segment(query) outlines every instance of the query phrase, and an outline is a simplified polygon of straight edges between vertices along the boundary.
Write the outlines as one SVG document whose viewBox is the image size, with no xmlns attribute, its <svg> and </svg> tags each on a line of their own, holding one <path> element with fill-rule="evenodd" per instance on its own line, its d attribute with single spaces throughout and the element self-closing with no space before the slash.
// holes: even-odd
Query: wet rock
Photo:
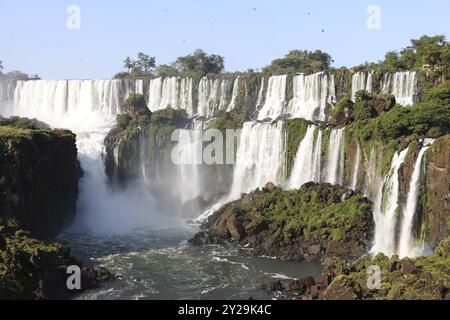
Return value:
<svg viewBox="0 0 450 320">
<path fill-rule="evenodd" d="M 361 298 L 362 294 L 362 290 L 358 283 L 348 276 L 344 275 L 340 275 L 334 279 L 328 288 L 324 292 L 322 296 L 323 300 L 356 300 Z"/>
<path fill-rule="evenodd" d="M 264 284 L 263 284 L 262 288 L 268 293 L 280 292 L 285 290 L 285 289 L 281 281 L 274 281 L 276 282 L 272 282 Z"/>
</svg>

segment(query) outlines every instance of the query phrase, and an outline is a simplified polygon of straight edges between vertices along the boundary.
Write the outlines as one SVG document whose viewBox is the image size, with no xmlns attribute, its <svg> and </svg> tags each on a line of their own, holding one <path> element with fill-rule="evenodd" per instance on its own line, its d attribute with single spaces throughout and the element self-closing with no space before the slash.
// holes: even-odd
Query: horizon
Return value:
<svg viewBox="0 0 450 320">
<path fill-rule="evenodd" d="M 450 3 L 434 0 L 428 3 L 409 1 L 407 7 L 403 4 L 384 1 L 351 1 L 341 4 L 324 1 L 312 3 L 286 1 L 282 4 L 266 1 L 229 1 L 225 3 L 212 3 L 202 0 L 192 4 L 175 0 L 164 3 L 150 3 L 134 0 L 134 5 L 118 3 L 91 3 L 86 0 L 54 2 L 48 0 L 40 2 L 0 0 L 0 41 L 4 47 L 0 56 L 6 72 L 17 70 L 46 79 L 111 79 L 114 74 L 123 70 L 123 61 L 126 56 L 133 57 L 141 51 L 157 58 L 157 64 L 166 64 L 199 48 L 210 54 L 219 54 L 225 58 L 225 72 L 244 72 L 248 69 L 260 70 L 274 59 L 282 57 L 291 50 L 321 50 L 330 54 L 333 60 L 332 67 L 352 67 L 369 62 L 379 62 L 388 51 L 398 51 L 410 45 L 410 40 L 426 35 L 449 35 L 450 23 L 446 18 Z M 71 5 L 77 5 L 80 11 L 79 28 L 69 29 L 67 24 L 74 13 L 67 8 Z M 374 5 L 379 9 L 379 27 L 369 28 L 368 23 L 377 15 L 369 8 Z M 116 23 L 120 21 L 133 21 L 126 24 Z"/>
</svg>

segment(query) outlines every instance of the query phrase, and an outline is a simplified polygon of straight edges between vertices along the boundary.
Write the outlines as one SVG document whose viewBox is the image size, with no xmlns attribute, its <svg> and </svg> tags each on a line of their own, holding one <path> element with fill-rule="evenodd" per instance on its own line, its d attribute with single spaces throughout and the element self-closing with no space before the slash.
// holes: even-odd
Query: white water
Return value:
<svg viewBox="0 0 450 320">
<path fill-rule="evenodd" d="M 231 108 L 234 108 L 234 101 L 228 102 L 227 93 L 231 87 L 232 81 L 228 79 L 209 79 L 205 77 L 200 80 L 198 91 L 198 103 L 197 114 L 204 117 L 209 118 L 213 117 L 216 112 L 220 111 L 224 111 Z M 238 86 L 237 81 L 235 81 L 233 92 L 237 97 L 237 92 Z M 234 93 L 234 88 L 236 90 Z"/>
<path fill-rule="evenodd" d="M 100 233 L 119 232 L 124 232 L 134 228 L 159 226 L 168 223 L 168 218 L 162 217 L 153 211 L 154 201 L 146 189 L 140 186 L 125 192 L 114 192 L 108 188 L 103 161 L 104 147 L 104 138 L 115 122 L 115 116 L 123 102 L 134 87 L 131 82 L 120 80 L 72 80 L 50 81 L 35 81 L 19 82 L 16 88 L 14 106 L 11 115 L 17 115 L 36 118 L 47 123 L 53 127 L 66 128 L 71 130 L 77 134 L 77 141 L 78 155 L 84 174 L 80 182 L 80 189 L 76 227 Z"/>
<path fill-rule="evenodd" d="M 310 125 L 307 130 L 305 136 L 299 145 L 296 156 L 290 179 L 288 181 L 287 186 L 291 189 L 297 189 L 307 182 L 320 182 L 321 170 L 321 153 L 322 131 L 314 125 Z"/>
<path fill-rule="evenodd" d="M 409 106 L 415 104 L 417 101 L 417 73 L 414 71 L 403 71 L 405 72 L 388 73 L 383 76 L 382 85 L 382 93 L 389 93 L 394 95 L 396 99 L 396 102 L 404 106 Z"/>
<path fill-rule="evenodd" d="M 306 76 L 302 74 L 293 77 L 293 99 L 289 102 L 288 112 L 292 118 L 301 118 L 313 121 L 325 121 L 327 117 L 327 107 L 331 107 L 336 103 L 334 76 L 321 72 Z"/>
<path fill-rule="evenodd" d="M 199 166 L 202 164 L 202 149 L 203 127 L 203 122 L 199 121 L 194 121 L 192 129 L 188 129 L 178 130 L 179 134 L 178 147 L 178 154 L 177 156 L 179 161 L 177 166 L 178 172 L 177 186 L 178 192 L 183 203 L 196 197 L 201 194 L 201 178 Z"/>
<path fill-rule="evenodd" d="M 352 101 L 355 101 L 355 95 L 357 91 L 364 90 L 370 93 L 372 92 L 373 71 L 369 72 L 358 72 L 352 75 L 352 93 L 351 97 Z"/>
<path fill-rule="evenodd" d="M 193 99 L 193 80 L 188 78 L 169 77 L 171 78 L 159 78 L 150 80 L 148 101 L 148 107 L 152 112 L 164 109 L 170 106 L 172 109 L 179 110 L 185 110 L 189 116 L 193 116 L 194 112 Z"/>
<path fill-rule="evenodd" d="M 426 146 L 421 148 L 415 163 L 414 168 L 410 182 L 408 194 L 405 207 L 403 209 L 403 217 L 400 230 L 399 251 L 400 258 L 407 257 L 415 257 L 421 254 L 421 253 L 414 241 L 414 229 L 413 231 L 414 223 L 414 219 L 416 214 L 419 195 L 419 193 L 423 180 L 423 168 L 422 163 L 426 150 L 430 147 Z"/>
<path fill-rule="evenodd" d="M 232 186 L 229 199 L 238 199 L 242 193 L 248 193 L 259 187 L 264 186 L 268 181 L 278 185 L 283 182 L 285 170 L 285 138 L 283 128 L 283 122 L 280 121 L 273 124 L 268 123 L 248 122 L 244 124 L 241 134 L 240 143 L 238 148 Z"/>
<path fill-rule="evenodd" d="M 361 159 L 361 149 L 359 143 L 357 143 L 356 157 L 355 158 L 353 169 L 352 177 L 351 188 L 352 190 L 356 190 L 357 189 L 358 179 L 359 170 Z"/>
<path fill-rule="evenodd" d="M 232 96 L 230 103 L 228 106 L 226 111 L 229 112 L 233 110 L 235 108 L 236 104 L 236 99 L 238 95 L 239 91 L 239 85 L 240 77 L 238 76 L 234 81 L 233 87 Z"/>
<path fill-rule="evenodd" d="M 343 185 L 344 161 L 344 138 L 345 128 L 340 129 L 331 130 L 329 145 L 327 162 L 326 175 L 325 181 L 334 185 Z"/>
<path fill-rule="evenodd" d="M 258 114 L 258 120 L 263 120 L 267 118 L 275 119 L 283 114 L 283 110 L 286 105 L 286 97 L 287 75 L 282 75 L 280 76 L 273 76 L 269 78 L 269 80 L 266 95 L 265 102 Z"/>
<path fill-rule="evenodd" d="M 399 155 L 398 151 L 393 157 L 390 170 L 384 180 L 383 184 L 380 185 L 377 197 L 374 204 L 375 235 L 374 244 L 371 251 L 373 254 L 382 253 L 388 256 L 393 256 L 396 252 L 396 229 L 399 204 L 399 176 L 398 172 L 405 159 L 408 149 L 404 149 Z"/>
</svg>

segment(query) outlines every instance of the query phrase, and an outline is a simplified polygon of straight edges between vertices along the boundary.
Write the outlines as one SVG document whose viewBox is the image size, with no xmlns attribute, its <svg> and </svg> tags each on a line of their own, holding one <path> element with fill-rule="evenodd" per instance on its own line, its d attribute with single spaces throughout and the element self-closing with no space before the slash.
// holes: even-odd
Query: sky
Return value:
<svg viewBox="0 0 450 320">
<path fill-rule="evenodd" d="M 199 48 L 207 52 L 225 56 L 225 71 L 244 71 L 250 68 L 259 69 L 269 64 L 272 60 L 283 56 L 291 49 L 314 50 L 318 49 L 328 52 L 334 59 L 333 66 L 354 66 L 364 62 L 381 60 L 387 51 L 400 49 L 408 46 L 410 40 L 425 35 L 445 34 L 450 39 L 450 0 L 405 0 L 401 1 L 375 0 L 314 0 L 310 1 L 294 0 L 162 0 L 158 1 L 132 0 L 122 1 L 100 0 L 0 0 L 0 57 L 6 71 L 20 70 L 29 74 L 37 74 L 46 79 L 108 79 L 123 69 L 123 61 L 126 56 L 134 57 L 140 50 L 157 58 L 157 64 L 168 63 Z M 79 20 L 72 20 L 76 16 L 66 10 L 73 4 L 80 10 Z M 72 22 L 80 21 L 79 28 L 67 28 L 67 21 Z M 379 15 L 369 9 L 375 5 L 379 10 Z"/>
</svg>

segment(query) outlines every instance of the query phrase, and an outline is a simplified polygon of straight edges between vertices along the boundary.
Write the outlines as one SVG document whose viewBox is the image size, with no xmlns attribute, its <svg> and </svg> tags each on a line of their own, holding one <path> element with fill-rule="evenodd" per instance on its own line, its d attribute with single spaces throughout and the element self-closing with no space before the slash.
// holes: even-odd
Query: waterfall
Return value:
<svg viewBox="0 0 450 320">
<path fill-rule="evenodd" d="M 263 120 L 267 118 L 275 119 L 283 114 L 283 110 L 286 104 L 286 97 L 287 75 L 282 75 L 280 76 L 273 76 L 269 78 L 269 80 L 266 95 L 265 102 L 258 114 L 258 120 Z"/>
<path fill-rule="evenodd" d="M 147 163 L 148 156 L 147 153 L 147 140 L 146 131 L 140 127 L 139 128 L 140 133 L 139 138 L 139 157 L 141 169 L 141 177 L 144 183 L 148 184 L 149 180 L 148 179 L 146 167 Z"/>
<path fill-rule="evenodd" d="M 415 104 L 417 101 L 417 72 L 413 71 L 403 71 L 405 72 L 388 73 L 383 76 L 381 87 L 383 93 L 389 93 L 394 95 L 396 99 L 396 102 L 404 106 L 409 106 Z"/>
<path fill-rule="evenodd" d="M 316 182 L 320 182 L 321 170 L 321 155 L 322 131 L 314 125 L 310 125 L 307 130 L 305 136 L 299 145 L 296 156 L 294 166 L 292 170 L 291 176 L 287 184 L 288 188 L 293 189 L 299 188 L 304 184 L 311 181 Z"/>
<path fill-rule="evenodd" d="M 11 107 L 14 97 L 14 92 L 16 85 L 17 81 L 13 80 L 6 79 L 2 79 L 1 81 L 0 79 L 0 112 L 2 109 L 6 111 Z"/>
<path fill-rule="evenodd" d="M 189 116 L 193 116 L 194 112 L 193 103 L 193 80 L 189 78 L 168 77 L 170 78 L 158 78 L 150 80 L 148 99 L 148 107 L 152 112 L 164 109 L 170 106 L 172 109 L 179 110 L 185 110 Z"/>
<path fill-rule="evenodd" d="M 197 113 L 199 116 L 203 116 L 209 118 L 213 117 L 217 111 L 230 111 L 234 106 L 236 97 L 238 93 L 238 86 L 239 76 L 234 82 L 231 102 L 228 103 L 228 98 L 227 94 L 231 87 L 232 80 L 226 79 L 209 79 L 205 77 L 200 80 L 198 91 L 198 102 Z"/>
<path fill-rule="evenodd" d="M 118 192 L 113 191 L 108 187 L 103 160 L 105 136 L 115 124 L 115 117 L 122 103 L 128 96 L 136 87 L 128 80 L 71 80 L 49 81 L 40 80 L 38 81 L 19 81 L 15 90 L 13 110 L 11 114 L 39 119 L 46 122 L 53 127 L 71 129 L 77 136 L 77 142 L 78 155 L 84 174 L 80 182 L 80 192 L 77 206 L 78 210 L 76 226 L 94 232 L 112 232 L 127 231 L 131 229 L 158 224 L 168 219 L 159 215 L 151 209 L 155 207 L 154 200 L 145 188 L 140 188 Z"/>
<path fill-rule="evenodd" d="M 409 187 L 409 190 L 405 206 L 403 209 L 403 220 L 400 228 L 399 253 L 400 258 L 407 257 L 415 257 L 421 254 L 415 245 L 413 240 L 414 232 L 413 228 L 414 226 L 414 219 L 416 215 L 419 192 L 422 185 L 424 172 L 423 161 L 424 154 L 429 147 L 424 145 L 421 149 L 416 160 Z"/>
<path fill-rule="evenodd" d="M 239 85 L 240 77 L 238 76 L 235 80 L 233 86 L 232 97 L 229 105 L 228 106 L 226 111 L 228 112 L 232 111 L 235 107 L 236 105 L 236 99 L 238 95 L 239 91 Z"/>
<path fill-rule="evenodd" d="M 263 105 L 264 99 L 264 93 L 265 79 L 264 76 L 261 80 L 261 84 L 259 90 L 256 104 L 256 108 L 257 110 Z"/>
<path fill-rule="evenodd" d="M 232 186 L 229 199 L 234 200 L 239 198 L 242 193 L 248 193 L 259 187 L 263 187 L 268 181 L 278 185 L 283 182 L 285 170 L 285 139 L 283 127 L 283 122 L 279 121 L 273 124 L 269 123 L 248 122 L 244 124 L 241 134 L 240 143 L 237 152 Z"/>
<path fill-rule="evenodd" d="M 181 200 L 183 203 L 196 197 L 201 194 L 201 183 L 200 166 L 203 160 L 202 148 L 203 130 L 203 121 L 194 121 L 191 129 L 187 129 L 177 130 L 179 133 L 177 161 L 178 177 L 177 181 Z"/>
<path fill-rule="evenodd" d="M 382 184 L 380 184 L 374 205 L 375 235 L 374 244 L 371 251 L 373 254 L 382 253 L 388 256 L 391 256 L 396 253 L 396 232 L 397 218 L 399 206 L 399 170 L 405 159 L 408 149 L 404 149 L 401 153 L 396 152 L 391 163 L 391 167 Z"/>
<path fill-rule="evenodd" d="M 321 72 L 306 76 L 302 74 L 293 77 L 293 99 L 289 102 L 288 112 L 292 118 L 301 118 L 313 121 L 325 121 L 327 116 L 327 107 L 331 107 L 336 102 L 334 76 Z"/>
<path fill-rule="evenodd" d="M 364 90 L 370 93 L 372 92 L 373 71 L 371 71 L 367 73 L 365 72 L 358 72 L 352 75 L 352 93 L 351 97 L 352 101 L 355 101 L 355 93 L 361 90 Z"/>
<path fill-rule="evenodd" d="M 331 130 L 329 145 L 327 162 L 326 175 L 325 181 L 334 185 L 343 185 L 344 161 L 344 141 L 344 136 L 345 128 L 341 129 Z"/>
<path fill-rule="evenodd" d="M 354 163 L 353 170 L 351 186 L 352 191 L 357 189 L 358 177 L 359 170 L 361 159 L 361 149 L 359 143 L 357 143 L 356 156 Z"/>
</svg>

